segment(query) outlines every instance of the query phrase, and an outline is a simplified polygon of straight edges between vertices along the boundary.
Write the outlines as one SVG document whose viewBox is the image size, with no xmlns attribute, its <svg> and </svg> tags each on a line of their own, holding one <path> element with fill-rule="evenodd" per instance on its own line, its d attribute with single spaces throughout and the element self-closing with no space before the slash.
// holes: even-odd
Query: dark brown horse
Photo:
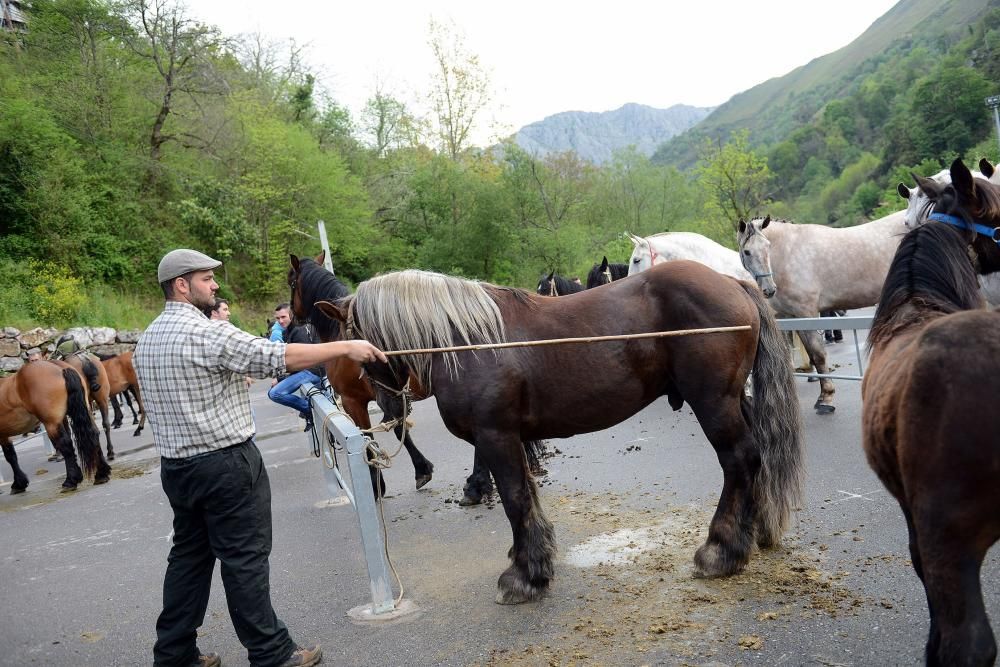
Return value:
<svg viewBox="0 0 1000 667">
<path fill-rule="evenodd" d="M 786 347 L 762 294 L 754 285 L 736 281 L 693 261 L 668 262 L 632 278 L 557 299 L 418 270 L 387 274 L 362 283 L 354 296 L 340 302 L 340 317 L 352 321 L 352 337 L 365 338 L 385 350 L 446 347 L 457 344 L 599 336 L 696 328 L 747 325 L 748 329 L 713 334 L 598 343 L 592 346 L 564 345 L 393 357 L 388 364 L 365 365 L 380 383 L 400 389 L 408 368 L 435 397 L 442 419 L 450 432 L 472 444 L 494 477 L 513 533 L 512 565 L 499 577 L 497 603 L 521 603 L 543 595 L 553 574 L 554 531 L 541 509 L 522 441 L 562 438 L 607 428 L 630 417 L 663 395 L 676 410 L 687 401 L 716 451 L 725 480 L 706 543 L 695 554 L 696 571 L 703 576 L 727 576 L 743 570 L 754 547 L 777 544 L 801 492 L 801 418 Z M 744 393 L 745 381 L 753 370 L 753 398 Z"/>
<path fill-rule="evenodd" d="M 107 373 L 99 358 L 85 351 L 79 351 L 64 356 L 62 360 L 81 373 L 88 383 L 89 394 L 92 402 L 97 406 L 102 418 L 102 424 L 105 435 L 107 448 L 107 460 L 114 460 L 115 456 L 111 438 L 111 422 L 109 418 L 110 395 L 109 380 Z"/>
<path fill-rule="evenodd" d="M 114 419 L 112 427 L 117 429 L 122 425 L 123 413 L 117 397 L 122 394 L 133 414 L 133 424 L 139 424 L 132 436 L 137 436 L 141 434 L 145 423 L 145 411 L 137 378 L 132 361 L 133 351 L 127 351 L 120 354 L 107 357 L 100 357 L 108 378 L 108 382 L 111 404 L 114 411 Z M 138 416 L 129 397 L 130 392 L 134 395 L 139 409 Z"/>
<path fill-rule="evenodd" d="M 595 264 L 588 274 L 586 282 L 586 289 L 590 289 L 605 284 L 624 278 L 628 276 L 628 265 L 623 263 L 609 263 L 607 257 L 603 256 L 601 265 Z"/>
<path fill-rule="evenodd" d="M 86 473 L 88 477 L 94 476 L 94 484 L 108 482 L 111 471 L 101 452 L 98 432 L 90 412 L 88 391 L 79 372 L 67 364 L 57 361 L 36 361 L 24 365 L 15 375 L 0 379 L 0 442 L 5 458 L 13 469 L 14 479 L 11 489 L 12 494 L 22 493 L 28 487 L 28 478 L 19 466 L 11 437 L 32 430 L 41 422 L 55 448 L 64 458 L 67 474 L 62 486 L 67 490 L 75 489 Z M 73 444 L 75 438 L 83 467 L 83 473 L 77 463 Z M 67 424 L 71 424 L 72 436 Z"/>
<path fill-rule="evenodd" d="M 984 606 L 980 578 L 981 565 L 988 549 L 1000 539 L 1000 419 L 994 406 L 1000 391 L 1000 313 L 983 310 L 975 273 L 1000 271 L 1000 251 L 996 240 L 1000 223 L 1000 188 L 973 176 L 960 160 L 951 165 L 952 185 L 942 186 L 927 179 L 917 179 L 922 189 L 935 203 L 930 223 L 910 232 L 901 243 L 890 268 L 869 337 L 872 358 L 863 383 L 863 438 L 867 459 L 901 507 L 907 524 L 912 564 L 925 589 L 931 621 L 925 657 L 928 665 L 993 665 L 998 651 Z"/>
</svg>

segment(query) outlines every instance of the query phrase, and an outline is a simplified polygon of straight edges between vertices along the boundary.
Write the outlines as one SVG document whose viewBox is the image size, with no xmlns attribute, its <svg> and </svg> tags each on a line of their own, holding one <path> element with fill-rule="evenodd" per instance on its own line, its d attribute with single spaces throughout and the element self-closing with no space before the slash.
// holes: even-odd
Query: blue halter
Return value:
<svg viewBox="0 0 1000 667">
<path fill-rule="evenodd" d="M 958 228 L 967 230 L 971 229 L 989 238 L 1000 245 L 1000 227 L 994 228 L 978 223 L 969 223 L 964 218 L 936 212 L 929 215 L 928 219 L 944 223 Z"/>
</svg>

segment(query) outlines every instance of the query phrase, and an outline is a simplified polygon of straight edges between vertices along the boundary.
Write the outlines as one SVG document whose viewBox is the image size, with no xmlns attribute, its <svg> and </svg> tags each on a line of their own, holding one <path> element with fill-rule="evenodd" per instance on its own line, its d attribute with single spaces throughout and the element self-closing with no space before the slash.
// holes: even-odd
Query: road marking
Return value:
<svg viewBox="0 0 1000 667">
<path fill-rule="evenodd" d="M 865 500 L 875 502 L 876 500 L 870 496 L 880 493 L 880 490 L 876 490 L 859 494 L 842 490 L 838 490 L 838 493 L 844 494 L 845 497 L 832 502 L 834 504 L 854 499 Z"/>
</svg>

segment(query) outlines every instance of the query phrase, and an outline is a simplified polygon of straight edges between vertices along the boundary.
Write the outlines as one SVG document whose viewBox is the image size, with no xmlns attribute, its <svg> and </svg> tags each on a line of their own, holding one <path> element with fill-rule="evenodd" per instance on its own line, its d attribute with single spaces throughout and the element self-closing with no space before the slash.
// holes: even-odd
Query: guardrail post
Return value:
<svg viewBox="0 0 1000 667">
<path fill-rule="evenodd" d="M 337 496 L 341 488 L 355 508 L 370 582 L 372 603 L 350 610 L 349 615 L 357 620 L 388 620 L 417 609 L 412 603 L 396 607 L 390 580 L 382 524 L 371 481 L 370 468 L 367 461 L 367 439 L 354 423 L 336 407 L 330 399 L 307 382 L 299 391 L 310 400 L 314 420 L 323 449 L 324 471 L 328 488 Z M 325 442 L 328 436 L 347 453 L 348 475 L 346 479 L 337 459 Z"/>
</svg>

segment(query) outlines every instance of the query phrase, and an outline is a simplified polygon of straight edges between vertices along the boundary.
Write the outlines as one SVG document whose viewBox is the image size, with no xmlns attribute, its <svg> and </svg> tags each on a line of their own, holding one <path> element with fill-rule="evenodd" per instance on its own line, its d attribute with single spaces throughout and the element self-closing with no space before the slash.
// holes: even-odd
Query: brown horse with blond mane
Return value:
<svg viewBox="0 0 1000 667">
<path fill-rule="evenodd" d="M 11 489 L 12 494 L 24 492 L 28 485 L 28 478 L 19 466 L 11 438 L 22 433 L 30 432 L 41 422 L 55 448 L 65 458 L 66 478 L 62 485 L 65 490 L 74 490 L 84 477 L 94 476 L 94 484 L 106 483 L 110 477 L 110 467 L 101 452 L 99 436 L 89 408 L 89 394 L 81 374 L 66 363 L 40 360 L 26 364 L 14 375 L 0 379 L 0 442 L 5 458 L 13 469 L 14 479 Z M 83 468 L 83 473 L 77 462 L 73 444 L 75 438 Z M 73 428 L 71 436 L 68 424 Z"/>
<path fill-rule="evenodd" d="M 728 576 L 743 570 L 754 548 L 778 544 L 799 496 L 802 471 L 800 413 L 786 347 L 763 295 L 754 284 L 740 282 L 695 262 L 674 261 L 602 287 L 555 299 L 520 290 L 421 271 L 390 273 L 360 283 L 355 294 L 324 308 L 343 322 L 351 321 L 350 333 L 388 351 L 577 337 L 592 337 L 730 326 L 746 328 L 712 334 L 603 342 L 586 348 L 575 344 L 394 356 L 385 364 L 365 364 L 366 371 L 383 386 L 401 391 L 411 373 L 435 397 L 442 420 L 451 433 L 469 442 L 494 477 L 512 531 L 511 566 L 499 577 L 496 601 L 507 605 L 535 600 L 544 594 L 554 573 L 555 534 L 542 509 L 523 443 L 598 431 L 623 421 L 664 395 L 675 410 L 688 403 L 720 460 L 724 482 L 706 542 L 695 553 L 696 572 L 702 576 Z M 743 391 L 752 370 L 753 397 Z"/>
</svg>

